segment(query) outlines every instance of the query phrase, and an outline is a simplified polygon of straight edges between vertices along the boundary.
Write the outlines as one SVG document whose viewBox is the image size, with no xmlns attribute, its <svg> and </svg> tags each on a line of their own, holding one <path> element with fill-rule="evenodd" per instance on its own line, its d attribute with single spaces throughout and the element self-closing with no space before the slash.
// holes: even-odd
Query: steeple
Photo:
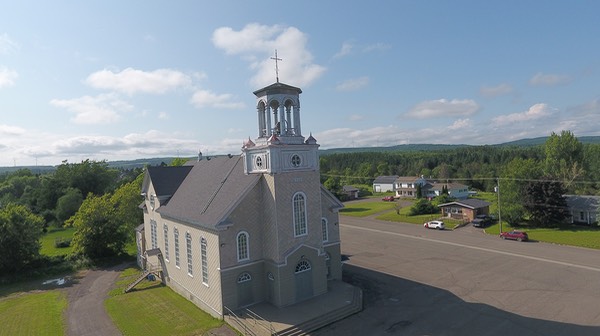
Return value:
<svg viewBox="0 0 600 336">
<path fill-rule="evenodd" d="M 300 105 L 299 95 L 303 92 L 300 88 L 295 87 L 282 83 L 278 82 L 253 92 L 257 98 L 258 128 L 258 136 L 257 143 L 262 139 L 268 139 L 273 135 L 278 136 L 283 143 L 301 143 L 304 141 L 301 130 Z"/>
</svg>

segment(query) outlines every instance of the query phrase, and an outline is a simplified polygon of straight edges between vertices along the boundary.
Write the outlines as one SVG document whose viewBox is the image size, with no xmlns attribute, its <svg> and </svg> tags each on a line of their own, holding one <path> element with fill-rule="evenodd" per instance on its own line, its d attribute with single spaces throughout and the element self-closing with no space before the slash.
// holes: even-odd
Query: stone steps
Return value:
<svg viewBox="0 0 600 336">
<path fill-rule="evenodd" d="M 310 332 L 330 324 L 334 322 L 361 311 L 363 307 L 362 291 L 358 288 L 354 288 L 353 298 L 351 304 L 317 317 L 313 319 L 277 332 L 277 336 L 297 336 L 306 335 Z"/>
</svg>

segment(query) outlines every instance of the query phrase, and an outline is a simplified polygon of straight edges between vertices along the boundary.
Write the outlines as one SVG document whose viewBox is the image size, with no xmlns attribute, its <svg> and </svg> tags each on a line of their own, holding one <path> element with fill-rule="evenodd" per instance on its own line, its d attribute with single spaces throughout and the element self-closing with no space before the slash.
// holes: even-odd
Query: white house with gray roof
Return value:
<svg viewBox="0 0 600 336">
<path fill-rule="evenodd" d="M 286 307 L 327 292 L 332 280 L 342 280 L 338 210 L 344 206 L 320 184 L 318 144 L 312 136 L 305 138 L 301 131 L 299 88 L 277 82 L 255 92 L 258 126 L 256 139 L 244 141 L 240 155 L 199 158 L 180 167 L 151 167 L 147 169 L 142 187 L 144 223 L 138 230 L 138 247 L 143 267 L 158 269 L 165 284 L 214 316 L 222 317 L 228 309 L 234 310 L 262 302 L 267 302 L 277 307 Z"/>
</svg>

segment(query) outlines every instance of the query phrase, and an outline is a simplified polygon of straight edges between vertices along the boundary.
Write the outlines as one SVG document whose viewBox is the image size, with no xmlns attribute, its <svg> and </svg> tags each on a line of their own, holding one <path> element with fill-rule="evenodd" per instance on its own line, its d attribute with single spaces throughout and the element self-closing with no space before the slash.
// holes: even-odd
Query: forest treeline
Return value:
<svg viewBox="0 0 600 336">
<path fill-rule="evenodd" d="M 493 191 L 497 183 L 496 177 L 514 177 L 510 163 L 516 159 L 531 160 L 541 168 L 554 163 L 546 161 L 547 156 L 546 151 L 547 144 L 537 146 L 521 147 L 474 146 L 442 150 L 411 152 L 359 152 L 322 155 L 320 159 L 320 165 L 322 181 L 326 186 L 333 186 L 338 188 L 345 185 L 370 185 L 377 176 L 395 175 L 402 176 L 423 176 L 434 180 L 447 181 L 453 180 L 467 185 L 473 189 L 485 191 Z M 577 175 L 570 192 L 578 194 L 600 195 L 600 144 L 579 144 L 581 151 L 581 160 L 578 167 L 581 173 Z M 555 164 L 560 166 L 560 160 L 556 160 Z M 566 157 L 571 153 L 564 153 Z"/>
</svg>

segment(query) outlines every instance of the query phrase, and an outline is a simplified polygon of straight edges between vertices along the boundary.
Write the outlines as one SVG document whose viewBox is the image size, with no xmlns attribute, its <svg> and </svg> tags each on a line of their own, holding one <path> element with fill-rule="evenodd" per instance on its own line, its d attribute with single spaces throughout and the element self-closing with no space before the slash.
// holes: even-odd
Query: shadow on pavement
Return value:
<svg viewBox="0 0 600 336">
<path fill-rule="evenodd" d="M 486 304 L 467 302 L 448 291 L 420 283 L 359 267 L 345 263 L 343 273 L 344 281 L 359 287 L 363 290 L 364 306 L 363 311 L 310 334 L 313 335 L 514 335 L 600 335 L 600 327 L 577 325 L 521 316 Z"/>
</svg>

